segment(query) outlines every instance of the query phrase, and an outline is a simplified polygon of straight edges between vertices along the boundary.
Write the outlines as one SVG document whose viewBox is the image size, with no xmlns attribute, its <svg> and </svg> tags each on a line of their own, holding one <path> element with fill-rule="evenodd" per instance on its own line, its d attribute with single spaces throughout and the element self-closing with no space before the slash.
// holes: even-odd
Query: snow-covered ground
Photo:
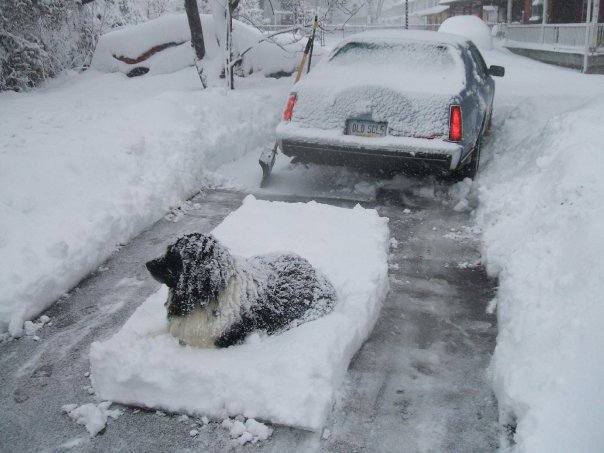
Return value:
<svg viewBox="0 0 604 453">
<path fill-rule="evenodd" d="M 24 320 L 30 320 L 110 255 L 112 251 L 206 184 L 257 190 L 260 174 L 256 158 L 270 144 L 291 83 L 255 77 L 237 83 L 237 91 L 228 93 L 219 87 L 202 92 L 193 68 L 172 74 L 130 79 L 121 74 L 70 74 L 34 92 L 24 94 L 0 93 L 0 287 L 0 331 L 20 335 Z M 601 181 L 604 126 L 604 77 L 547 66 L 497 49 L 484 53 L 488 63 L 506 66 L 506 77 L 498 79 L 491 137 L 484 144 L 482 170 L 472 188 L 478 199 L 477 223 L 483 230 L 483 258 L 490 273 L 500 279 L 496 302 L 500 332 L 491 371 L 504 423 L 516 426 L 514 452 L 604 451 L 604 354 L 602 349 L 604 309 L 599 291 L 604 288 L 602 225 L 604 185 Z M 270 191 L 372 198 L 377 182 L 343 170 L 292 166 L 280 155 Z"/>
</svg>

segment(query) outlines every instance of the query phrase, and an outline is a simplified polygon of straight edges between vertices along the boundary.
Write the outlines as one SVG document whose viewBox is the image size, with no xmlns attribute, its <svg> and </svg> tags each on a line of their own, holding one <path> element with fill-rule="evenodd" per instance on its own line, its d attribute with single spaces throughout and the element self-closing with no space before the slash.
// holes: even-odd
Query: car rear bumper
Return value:
<svg viewBox="0 0 604 453">
<path fill-rule="evenodd" d="M 277 128 L 277 137 L 279 145 L 284 154 L 291 157 L 296 157 L 302 161 L 322 164 L 370 167 L 377 167 L 393 171 L 400 170 L 408 170 L 422 172 L 448 172 L 457 168 L 464 150 L 460 144 L 448 142 L 438 139 L 424 139 L 404 137 L 378 137 L 374 138 L 351 136 L 313 129 L 306 129 L 283 123 Z"/>
</svg>

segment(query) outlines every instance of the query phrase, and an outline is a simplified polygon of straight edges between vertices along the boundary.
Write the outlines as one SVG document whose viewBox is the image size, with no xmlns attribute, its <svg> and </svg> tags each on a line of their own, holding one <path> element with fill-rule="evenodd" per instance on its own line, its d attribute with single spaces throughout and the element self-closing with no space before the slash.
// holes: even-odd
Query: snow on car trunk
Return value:
<svg viewBox="0 0 604 453">
<path fill-rule="evenodd" d="M 165 304 L 168 291 L 163 287 L 140 306 L 119 332 L 111 339 L 93 344 L 90 353 L 93 383 L 98 397 L 133 405 L 221 418 L 237 414 L 315 431 L 322 427 L 352 357 L 371 332 L 388 289 L 387 268 L 389 233 L 386 219 L 378 216 L 377 211 L 356 206 L 352 210 L 314 203 L 261 202 L 248 195 L 242 207 L 228 216 L 212 233 L 235 254 L 246 257 L 273 252 L 294 252 L 306 258 L 329 278 L 338 293 L 338 300 L 332 313 L 275 336 L 253 333 L 244 344 L 224 349 L 203 349 L 179 346 L 178 340 L 168 334 Z"/>
<path fill-rule="evenodd" d="M 317 66 L 316 71 L 297 86 L 297 100 L 293 113 L 292 122 L 302 126 L 323 129 L 337 129 L 343 133 L 346 121 L 351 118 L 365 118 L 388 123 L 388 134 L 394 136 L 441 137 L 447 135 L 449 109 L 455 98 L 465 87 L 465 72 L 454 47 L 446 44 L 427 42 L 408 42 L 404 40 L 369 42 L 362 35 L 337 47 L 326 60 Z"/>
</svg>

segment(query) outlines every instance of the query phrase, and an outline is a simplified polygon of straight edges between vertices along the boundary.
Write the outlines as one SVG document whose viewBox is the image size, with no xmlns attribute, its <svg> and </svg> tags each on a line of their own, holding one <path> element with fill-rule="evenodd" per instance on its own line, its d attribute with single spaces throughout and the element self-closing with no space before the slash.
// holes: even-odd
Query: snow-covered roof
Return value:
<svg viewBox="0 0 604 453">
<path fill-rule="evenodd" d="M 437 6 L 417 11 L 411 14 L 413 16 L 427 16 L 441 13 L 448 10 L 450 6 L 442 5 L 441 6 Z"/>
</svg>

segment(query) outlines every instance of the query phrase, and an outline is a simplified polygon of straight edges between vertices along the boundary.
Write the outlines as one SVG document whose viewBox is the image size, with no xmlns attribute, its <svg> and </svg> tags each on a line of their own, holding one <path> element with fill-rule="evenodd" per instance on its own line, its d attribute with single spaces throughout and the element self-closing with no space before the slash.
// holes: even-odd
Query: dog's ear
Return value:
<svg viewBox="0 0 604 453">
<path fill-rule="evenodd" d="M 155 280 L 166 285 L 170 288 L 175 288 L 182 270 L 182 261 L 178 255 L 179 254 L 169 252 L 164 256 L 150 261 L 146 263 L 146 267 Z"/>
</svg>

